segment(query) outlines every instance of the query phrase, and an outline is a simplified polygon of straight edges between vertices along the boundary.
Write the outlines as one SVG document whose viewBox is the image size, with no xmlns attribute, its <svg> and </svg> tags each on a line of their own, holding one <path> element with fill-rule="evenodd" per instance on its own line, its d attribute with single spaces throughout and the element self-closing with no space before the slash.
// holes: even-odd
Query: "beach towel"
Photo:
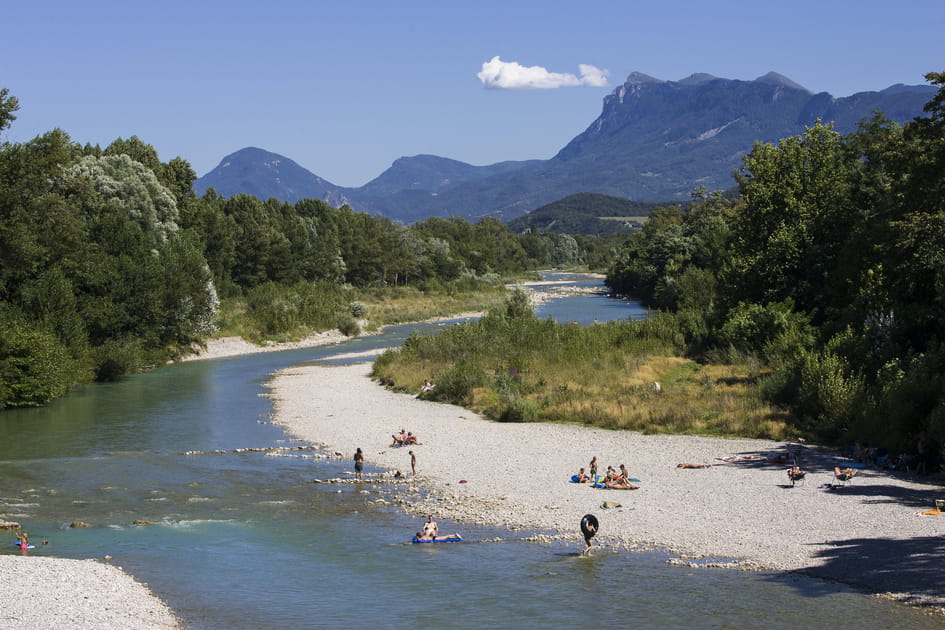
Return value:
<svg viewBox="0 0 945 630">
<path fill-rule="evenodd" d="M 721 458 L 716 458 L 717 460 L 732 463 L 746 461 L 762 461 L 766 459 L 762 456 L 750 455 L 737 455 L 735 456 L 729 456 Z"/>
</svg>

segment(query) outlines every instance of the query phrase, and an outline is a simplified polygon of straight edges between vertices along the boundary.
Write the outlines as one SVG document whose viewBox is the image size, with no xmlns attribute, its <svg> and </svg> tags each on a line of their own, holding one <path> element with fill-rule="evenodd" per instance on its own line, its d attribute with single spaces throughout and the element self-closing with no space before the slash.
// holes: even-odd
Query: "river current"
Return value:
<svg viewBox="0 0 945 630">
<path fill-rule="evenodd" d="M 151 587 L 193 629 L 322 628 L 571 628 L 586 627 L 719 628 L 876 627 L 913 628 L 945 627 L 921 611 L 860 593 L 838 584 L 795 575 L 681 567 L 667 563 L 668 553 L 604 552 L 581 558 L 582 541 L 547 543 L 524 542 L 526 533 L 440 521 L 441 532 L 462 531 L 466 543 L 451 545 L 407 545 L 419 523 L 395 508 L 373 505 L 388 492 L 380 485 L 314 484 L 313 479 L 343 476 L 351 466 L 291 438 L 269 420 L 272 409 L 264 385 L 276 369 L 313 361 L 339 362 L 337 356 L 397 345 L 413 331 L 432 332 L 450 322 L 392 327 L 381 334 L 331 346 L 172 365 L 116 383 L 85 387 L 44 408 L 5 411 L 0 414 L 0 518 L 19 521 L 39 545 L 29 554 L 79 558 L 107 557 Z M 646 315 L 637 304 L 596 295 L 551 299 L 538 309 L 538 316 L 585 323 Z M 576 277 L 576 284 L 600 286 L 599 280 Z M 15 553 L 12 534 L 4 553 Z"/>
</svg>

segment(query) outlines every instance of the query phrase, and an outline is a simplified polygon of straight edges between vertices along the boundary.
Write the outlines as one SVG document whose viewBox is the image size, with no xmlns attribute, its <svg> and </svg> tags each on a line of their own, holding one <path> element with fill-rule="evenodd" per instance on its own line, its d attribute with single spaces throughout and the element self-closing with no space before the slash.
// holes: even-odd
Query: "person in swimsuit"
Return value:
<svg viewBox="0 0 945 630">
<path fill-rule="evenodd" d="M 592 546 L 592 539 L 596 532 L 596 527 L 592 523 L 588 523 L 586 527 L 588 530 L 584 532 L 586 547 L 583 551 L 581 555 L 585 555 L 591 552 L 590 551 Z"/>
<path fill-rule="evenodd" d="M 25 532 L 19 533 L 15 533 L 18 543 L 18 545 L 21 550 L 25 550 L 29 548 L 28 533 L 24 531 Z"/>
<path fill-rule="evenodd" d="M 393 441 L 391 446 L 403 446 L 408 434 L 406 430 L 402 429 L 400 433 L 392 436 Z"/>
<path fill-rule="evenodd" d="M 355 474 L 357 480 L 363 480 L 363 463 L 364 459 L 362 449 L 358 447 L 356 451 L 353 458 L 354 462 Z"/>
<path fill-rule="evenodd" d="M 424 523 L 422 529 L 422 536 L 417 537 L 420 539 L 426 539 L 435 540 L 438 534 L 438 524 L 433 519 L 432 515 L 428 515 L 428 521 Z"/>
</svg>

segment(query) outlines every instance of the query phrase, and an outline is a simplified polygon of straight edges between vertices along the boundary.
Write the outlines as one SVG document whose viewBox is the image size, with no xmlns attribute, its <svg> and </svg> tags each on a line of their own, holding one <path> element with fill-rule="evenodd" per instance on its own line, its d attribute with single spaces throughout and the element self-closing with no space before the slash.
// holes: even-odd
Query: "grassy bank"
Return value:
<svg viewBox="0 0 945 630">
<path fill-rule="evenodd" d="M 543 421 L 579 423 L 607 428 L 636 430 L 645 432 L 750 437 L 781 440 L 799 437 L 786 413 L 762 402 L 757 393 L 756 381 L 764 375 L 753 365 L 701 365 L 679 356 L 678 335 L 670 318 L 657 316 L 645 321 L 625 321 L 589 326 L 564 325 L 499 310 L 480 320 L 455 326 L 435 336 L 412 336 L 401 349 L 389 351 L 376 360 L 373 375 L 396 389 L 417 393 L 426 378 L 436 383 L 436 390 L 423 396 L 466 406 L 494 420 L 516 422 Z"/>
<path fill-rule="evenodd" d="M 242 296 L 223 299 L 215 319 L 216 329 L 215 337 L 239 336 L 253 343 L 297 341 L 314 333 L 337 329 L 350 336 L 355 336 L 364 330 L 372 331 L 387 325 L 426 320 L 472 312 L 484 312 L 502 303 L 507 293 L 504 282 L 498 278 L 470 279 L 437 287 L 426 291 L 410 287 L 391 287 L 360 290 L 331 283 L 301 283 L 290 286 L 274 284 L 260 285 Z"/>
</svg>

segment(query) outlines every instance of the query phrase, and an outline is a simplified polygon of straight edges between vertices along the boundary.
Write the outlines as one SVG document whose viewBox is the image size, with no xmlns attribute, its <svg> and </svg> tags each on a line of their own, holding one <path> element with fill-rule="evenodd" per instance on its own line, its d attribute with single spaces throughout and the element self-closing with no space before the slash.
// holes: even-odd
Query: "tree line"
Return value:
<svg viewBox="0 0 945 630">
<path fill-rule="evenodd" d="M 877 114 L 846 136 L 819 122 L 802 134 L 773 144 L 756 144 L 736 174 L 740 195 L 734 201 L 698 190 L 688 208 L 664 208 L 654 212 L 642 231 L 629 237 L 607 275 L 607 283 L 614 291 L 638 297 L 647 305 L 673 314 L 689 354 L 707 361 L 756 359 L 765 368 L 759 391 L 769 400 L 791 408 L 804 424 L 835 440 L 865 440 L 892 448 L 914 448 L 921 441 L 926 449 L 945 443 L 945 73 L 929 73 L 925 78 L 940 89 L 924 109 L 925 115 L 901 126 Z"/>
<path fill-rule="evenodd" d="M 343 327 L 359 314 L 348 287 L 414 286 L 424 291 L 443 291 L 465 281 L 498 283 L 501 276 L 553 265 L 577 265 L 600 259 L 592 239 L 578 241 L 565 235 L 516 235 L 495 218 L 472 224 L 460 219 L 433 218 L 408 226 L 310 198 L 292 204 L 244 195 L 223 198 L 211 190 L 198 199 L 192 189 L 196 175 L 188 162 L 179 156 L 163 163 L 154 148 L 136 137 L 116 140 L 104 148 L 73 142 L 65 131 L 56 129 L 25 143 L 0 142 L 0 408 L 42 404 L 66 393 L 74 384 L 113 379 L 180 356 L 195 342 L 212 335 L 221 300 L 236 297 L 274 329 L 291 319 L 318 329 Z M 20 102 L 5 88 L 0 91 L 0 134 L 15 121 Z"/>
</svg>

